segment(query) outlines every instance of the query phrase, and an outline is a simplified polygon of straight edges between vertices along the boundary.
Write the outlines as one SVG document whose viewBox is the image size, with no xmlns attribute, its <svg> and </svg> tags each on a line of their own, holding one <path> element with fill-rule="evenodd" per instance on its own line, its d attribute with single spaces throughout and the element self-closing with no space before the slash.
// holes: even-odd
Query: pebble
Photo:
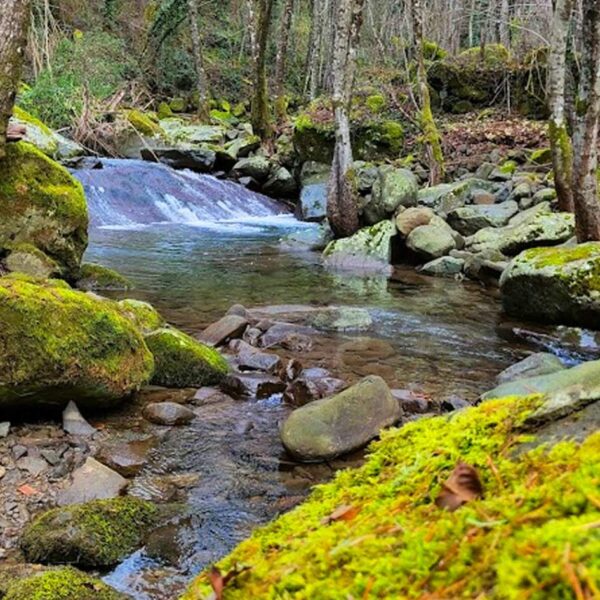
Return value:
<svg viewBox="0 0 600 600">
<path fill-rule="evenodd" d="M 172 402 L 163 402 L 161 403 L 152 403 L 145 406 L 142 413 L 145 419 L 155 424 L 162 425 L 182 425 L 187 424 L 195 418 L 195 413 L 188 408 Z"/>
<path fill-rule="evenodd" d="M 10 422 L 0 422 L 0 438 L 4 438 L 7 437 L 10 429 Z"/>
<path fill-rule="evenodd" d="M 92 436 L 96 431 L 84 418 L 81 414 L 76 404 L 71 400 L 63 412 L 63 430 L 70 434 L 87 437 Z"/>
</svg>

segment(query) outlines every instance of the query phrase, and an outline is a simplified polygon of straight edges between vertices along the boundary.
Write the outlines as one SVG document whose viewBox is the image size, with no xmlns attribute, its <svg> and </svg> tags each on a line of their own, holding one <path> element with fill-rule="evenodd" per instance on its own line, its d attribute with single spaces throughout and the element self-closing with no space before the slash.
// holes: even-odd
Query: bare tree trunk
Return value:
<svg viewBox="0 0 600 600">
<path fill-rule="evenodd" d="M 445 179 L 445 167 L 440 135 L 436 124 L 433 115 L 425 65 L 424 50 L 425 41 L 423 33 L 423 10 L 421 0 L 413 0 L 413 15 L 414 23 L 413 28 L 415 32 L 418 62 L 417 77 L 421 105 L 420 110 L 420 117 L 421 125 L 430 173 L 429 178 L 430 185 L 436 185 Z"/>
<path fill-rule="evenodd" d="M 248 21 L 247 26 L 249 34 L 250 44 L 250 50 L 253 69 L 255 69 L 258 58 L 257 24 L 257 20 L 255 6 L 255 0 L 246 0 L 246 4 L 248 16 Z"/>
<path fill-rule="evenodd" d="M 574 134 L 574 196 L 577 236 L 579 242 L 600 240 L 600 201 L 598 195 L 597 169 L 598 163 L 598 130 L 600 118 L 600 0 L 583 0 L 581 71 L 579 92 L 576 104 L 576 124 Z"/>
<path fill-rule="evenodd" d="M 552 37 L 549 49 L 548 64 L 548 93 L 551 116 L 549 122 L 549 135 L 551 144 L 555 186 L 560 209 L 564 211 L 573 212 L 574 208 L 573 193 L 573 151 L 568 131 L 565 107 L 566 64 L 567 42 L 573 6 L 573 0 L 556 0 L 553 21 Z"/>
<path fill-rule="evenodd" d="M 362 20 L 364 0 L 340 0 L 333 57 L 333 105 L 335 113 L 335 149 L 328 190 L 327 216 L 334 234 L 338 237 L 350 236 L 359 229 L 358 207 L 355 187 L 352 181 L 350 172 L 353 164 L 349 116 L 354 78 L 356 51 Z"/>
<path fill-rule="evenodd" d="M 286 104 L 284 92 L 284 85 L 286 72 L 288 48 L 294 5 L 294 0 L 286 0 L 282 11 L 276 59 L 275 78 L 275 83 L 276 109 L 278 118 L 284 119 L 286 114 Z"/>
<path fill-rule="evenodd" d="M 188 6 L 194 63 L 196 75 L 196 86 L 198 93 L 198 116 L 206 121 L 209 117 L 209 101 L 208 80 L 205 69 L 204 64 L 201 39 L 198 23 L 198 0 L 188 0 Z"/>
<path fill-rule="evenodd" d="M 27 41 L 27 32 L 30 22 L 30 0 L 2 0 L 2 6 L 0 10 L 0 160 L 5 157 L 5 149 L 8 121 L 11 116 L 20 76 L 23 59 Z"/>
<path fill-rule="evenodd" d="M 510 9 L 509 0 L 500 0 L 501 2 L 500 8 L 499 25 L 499 35 L 500 43 L 507 48 L 510 48 Z"/>
<path fill-rule="evenodd" d="M 255 133 L 263 140 L 270 139 L 272 132 L 271 114 L 268 96 L 268 84 L 266 63 L 268 46 L 269 33 L 274 0 L 258 0 L 257 54 L 255 66 L 254 87 L 254 96 L 252 104 L 252 123 Z"/>
</svg>

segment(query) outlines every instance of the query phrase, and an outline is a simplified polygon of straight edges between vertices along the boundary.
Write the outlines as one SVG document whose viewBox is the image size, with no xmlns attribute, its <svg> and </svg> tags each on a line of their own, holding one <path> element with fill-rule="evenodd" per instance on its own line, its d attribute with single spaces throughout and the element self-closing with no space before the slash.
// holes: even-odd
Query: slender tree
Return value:
<svg viewBox="0 0 600 600">
<path fill-rule="evenodd" d="M 567 43 L 573 9 L 573 0 L 556 0 L 554 9 L 552 33 L 548 59 L 548 97 L 551 114 L 548 127 L 551 145 L 555 187 L 559 206 L 561 210 L 570 212 L 574 211 L 573 188 L 573 151 L 568 129 L 565 100 Z"/>
<path fill-rule="evenodd" d="M 583 15 L 582 24 L 582 44 L 580 84 L 575 108 L 576 120 L 573 138 L 574 154 L 574 179 L 573 192 L 576 218 L 577 236 L 579 241 L 600 240 L 600 201 L 598 195 L 597 169 L 598 165 L 598 130 L 600 118 L 600 0 L 582 0 Z"/>
<path fill-rule="evenodd" d="M 196 87 L 198 94 L 198 116 L 202 119 L 206 120 L 209 116 L 209 97 L 208 80 L 204 64 L 201 39 L 198 23 L 198 0 L 188 0 L 188 6 L 193 55 L 196 78 Z"/>
<path fill-rule="evenodd" d="M 294 5 L 294 0 L 285 0 L 282 10 L 277 48 L 275 72 L 274 91 L 275 91 L 277 116 L 281 119 L 285 118 L 286 110 L 286 103 L 284 89 L 284 85 L 286 73 L 289 41 Z"/>
<path fill-rule="evenodd" d="M 353 160 L 350 131 L 349 114 L 352 96 L 357 47 L 362 20 L 364 0 L 339 0 L 339 6 L 332 67 L 333 79 L 333 106 L 335 114 L 335 144 L 334 155 L 328 190 L 327 216 L 334 234 L 338 237 L 346 237 L 356 232 L 359 226 L 358 207 L 355 188 L 351 175 Z"/>
<path fill-rule="evenodd" d="M 20 77 L 23 59 L 27 41 L 27 34 L 30 21 L 30 0 L 2 0 L 2 5 L 0 9 L 0 159 L 4 158 L 8 121 L 11 116 L 17 89 Z"/>
<path fill-rule="evenodd" d="M 311 24 L 308 46 L 308 52 L 306 64 L 306 80 L 305 87 L 311 100 L 315 99 L 317 94 L 319 82 L 322 41 L 322 35 L 324 12 L 324 0 L 312 0 L 311 9 L 312 9 Z"/>
</svg>

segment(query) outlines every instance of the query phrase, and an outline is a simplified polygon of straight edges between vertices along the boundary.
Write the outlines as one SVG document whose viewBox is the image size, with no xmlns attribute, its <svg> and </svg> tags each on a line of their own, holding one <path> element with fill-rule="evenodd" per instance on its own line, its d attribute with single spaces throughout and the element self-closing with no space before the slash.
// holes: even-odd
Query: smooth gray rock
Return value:
<svg viewBox="0 0 600 600">
<path fill-rule="evenodd" d="M 240 370 L 253 370 L 262 371 L 270 373 L 275 373 L 281 368 L 282 364 L 280 357 L 275 354 L 260 350 L 242 340 L 233 340 L 230 344 L 230 348 L 236 355 L 235 360 Z"/>
<path fill-rule="evenodd" d="M 485 205 L 475 205 L 458 208 L 452 211 L 448 215 L 448 224 L 454 229 L 465 236 L 473 235 L 477 231 L 486 227 L 504 227 L 514 215 L 518 213 L 519 207 L 515 201 L 509 200 L 499 204 Z"/>
<path fill-rule="evenodd" d="M 186 407 L 174 402 L 160 402 L 158 403 L 151 403 L 145 406 L 142 412 L 145 419 L 155 424 L 168 426 L 183 425 L 187 424 L 195 418 L 195 413 Z"/>
<path fill-rule="evenodd" d="M 331 331 L 364 331 L 370 328 L 373 323 L 372 319 L 368 311 L 362 308 L 344 307 L 335 307 L 332 308 L 320 310 L 311 321 L 311 325 L 320 330 Z"/>
<path fill-rule="evenodd" d="M 520 379 L 554 373 L 565 369 L 566 367 L 557 356 L 549 353 L 540 352 L 533 354 L 502 371 L 496 378 L 496 383 L 500 385 Z"/>
<path fill-rule="evenodd" d="M 63 419 L 63 430 L 72 435 L 87 437 L 92 436 L 97 430 L 87 422 L 81 414 L 76 404 L 71 400 L 64 410 L 62 415 Z"/>
<path fill-rule="evenodd" d="M 432 261 L 422 266 L 419 271 L 429 275 L 447 277 L 453 277 L 461 272 L 465 263 L 464 259 L 450 256 L 443 256 Z"/>
<path fill-rule="evenodd" d="M 438 216 L 432 219 L 428 225 L 423 225 L 416 228 L 409 234 L 406 240 L 406 244 L 408 248 L 428 260 L 432 260 L 448 254 L 452 250 L 457 249 L 457 244 L 451 228 Z"/>
<path fill-rule="evenodd" d="M 258 155 L 251 157 L 243 158 L 236 163 L 233 170 L 236 175 L 240 177 L 249 177 L 261 183 L 267 180 L 271 171 L 271 164 L 267 158 Z"/>
<path fill-rule="evenodd" d="M 208 345 L 214 346 L 218 346 L 231 339 L 235 339 L 242 336 L 249 323 L 245 317 L 237 315 L 226 315 L 225 317 L 207 327 L 199 336 L 201 341 Z"/>
</svg>

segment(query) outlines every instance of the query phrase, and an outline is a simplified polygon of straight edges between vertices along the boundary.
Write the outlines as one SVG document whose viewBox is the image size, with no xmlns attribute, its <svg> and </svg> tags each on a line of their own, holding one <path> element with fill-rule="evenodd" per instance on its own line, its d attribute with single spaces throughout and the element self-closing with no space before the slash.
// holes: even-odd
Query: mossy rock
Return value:
<svg viewBox="0 0 600 600">
<path fill-rule="evenodd" d="M 118 302 L 121 313 L 127 318 L 145 335 L 164 327 L 166 323 L 164 319 L 154 307 L 150 303 L 133 299 L 125 299 Z"/>
<path fill-rule="evenodd" d="M 473 598 L 541 600 L 575 598 L 571 573 L 575 573 L 583 596 L 593 597 L 600 578 L 600 538 L 598 534 L 597 467 L 600 457 L 600 432 L 593 433 L 582 443 L 564 440 L 551 447 L 543 446 L 527 450 L 521 443 L 534 440 L 536 435 L 524 433 L 521 426 L 542 401 L 537 397 L 492 400 L 448 416 L 423 419 L 383 433 L 380 441 L 373 444 L 364 467 L 340 471 L 332 482 L 317 487 L 306 501 L 291 512 L 254 531 L 252 536 L 216 565 L 222 574 L 246 568 L 228 583 L 224 596 L 229 600 L 253 598 L 335 599 L 354 598 Z M 438 507 L 435 501 L 459 461 L 476 468 L 484 493 L 453 512 Z M 195 580 L 181 600 L 199 600 L 211 594 L 208 571 Z"/>
<path fill-rule="evenodd" d="M 170 107 L 168 103 L 164 102 L 161 102 L 158 107 L 157 115 L 159 120 L 166 119 L 172 117 L 173 117 L 174 114 Z"/>
<path fill-rule="evenodd" d="M 552 152 L 550 148 L 541 148 L 536 150 L 532 151 L 529 157 L 529 162 L 538 165 L 547 165 L 552 163 Z"/>
<path fill-rule="evenodd" d="M 163 137 L 165 133 L 158 123 L 149 115 L 137 110 L 128 110 L 125 114 L 127 120 L 134 129 L 140 134 L 150 137 L 158 136 Z"/>
<path fill-rule="evenodd" d="M 187 107 L 187 103 L 184 98 L 178 97 L 180 98 L 173 98 L 169 104 L 169 107 L 173 113 L 184 113 Z"/>
<path fill-rule="evenodd" d="M 162 328 L 146 336 L 146 342 L 155 359 L 155 371 L 151 383 L 162 386 L 178 388 L 207 386 L 217 384 L 224 378 L 228 371 L 228 364 L 218 351 L 201 343 L 180 331 L 170 328 Z"/>
<path fill-rule="evenodd" d="M 104 583 L 99 579 L 72 568 L 65 568 L 61 569 L 50 570 L 18 580 L 10 584 L 3 600 L 91 600 L 126 600 L 128 597 L 118 592 Z"/>
<path fill-rule="evenodd" d="M 11 120 L 14 124 L 26 126 L 26 133 L 24 140 L 34 145 L 48 157 L 55 158 L 58 152 L 59 146 L 55 133 L 41 121 L 20 107 L 14 105 L 13 112 L 13 116 Z"/>
<path fill-rule="evenodd" d="M 98 264 L 88 263 L 84 263 L 81 267 L 78 278 L 75 285 L 79 289 L 87 291 L 101 291 L 105 290 L 110 291 L 125 291 L 133 288 L 133 284 L 126 277 L 111 269 Z"/>
<path fill-rule="evenodd" d="M 20 541 L 21 548 L 28 561 L 46 564 L 71 564 L 86 568 L 103 568 L 115 565 L 141 546 L 149 529 L 159 520 L 159 511 L 156 506 L 146 501 L 131 497 L 98 500 L 49 510 L 35 518 L 25 529 Z"/>
<path fill-rule="evenodd" d="M 44 279 L 62 275 L 62 270 L 59 264 L 49 257 L 40 250 L 31 244 L 27 243 L 18 243 L 20 244 L 8 245 L 8 253 L 2 262 L 7 270 L 12 273 L 20 273 L 34 277 Z"/>
<path fill-rule="evenodd" d="M 97 407 L 116 403 L 131 394 L 149 381 L 153 371 L 152 356 L 135 326 L 121 314 L 114 303 L 72 290 L 66 284 L 20 277 L 7 276 L 0 278 L 0 374 L 0 408 L 48 405 L 63 405 L 74 398 L 80 406 Z"/>
<path fill-rule="evenodd" d="M 9 248 L 12 243 L 28 243 L 36 247 L 59 264 L 66 277 L 75 276 L 87 245 L 88 212 L 83 188 L 66 169 L 43 154 L 40 150 L 25 142 L 8 144 L 6 157 L 0 164 L 0 250 Z"/>
</svg>

